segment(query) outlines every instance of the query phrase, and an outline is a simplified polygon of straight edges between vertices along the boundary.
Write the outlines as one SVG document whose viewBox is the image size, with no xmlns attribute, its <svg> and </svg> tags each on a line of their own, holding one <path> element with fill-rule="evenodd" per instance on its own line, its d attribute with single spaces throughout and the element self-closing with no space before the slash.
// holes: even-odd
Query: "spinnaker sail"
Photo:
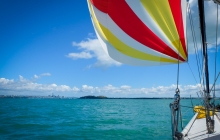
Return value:
<svg viewBox="0 0 220 140">
<path fill-rule="evenodd" d="M 87 0 L 93 24 L 96 33 L 101 45 L 107 54 L 113 59 L 122 63 L 133 65 L 150 65 L 173 64 L 180 62 L 181 63 L 187 61 L 188 56 L 187 52 L 186 27 L 186 0 Z"/>
</svg>

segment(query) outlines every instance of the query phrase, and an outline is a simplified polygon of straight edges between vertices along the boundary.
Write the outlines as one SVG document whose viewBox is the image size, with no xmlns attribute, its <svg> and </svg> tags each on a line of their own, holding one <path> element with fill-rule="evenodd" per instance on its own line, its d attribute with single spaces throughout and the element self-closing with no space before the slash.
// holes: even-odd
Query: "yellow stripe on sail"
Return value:
<svg viewBox="0 0 220 140">
<path fill-rule="evenodd" d="M 89 8 L 90 12 L 91 15 L 97 30 L 99 32 L 100 36 L 102 36 L 106 41 L 107 39 L 107 38 L 100 28 L 101 27 L 97 26 L 99 23 L 96 17 L 95 18 L 95 14 L 93 8 L 92 8 L 90 0 L 88 0 L 89 4 Z"/>
<path fill-rule="evenodd" d="M 176 49 L 177 50 L 179 50 L 179 52 L 185 60 L 187 58 L 185 53 L 184 52 L 176 27 L 169 4 L 168 0 L 141 0 L 142 5 L 144 6 L 146 10 L 151 16 L 161 29 L 166 35 L 167 37 L 171 42 Z"/>
<path fill-rule="evenodd" d="M 145 53 L 132 48 L 127 45 L 121 41 L 114 35 L 105 27 L 100 23 L 98 21 L 95 16 L 94 11 L 93 12 L 92 7 L 90 7 L 92 12 L 91 13 L 94 24 L 97 31 L 101 37 L 107 41 L 116 49 L 123 54 L 127 55 L 134 58 L 139 59 L 153 61 L 158 62 L 173 63 L 177 63 L 178 61 L 176 60 L 160 57 Z"/>
<path fill-rule="evenodd" d="M 131 57 L 144 60 L 154 61 L 158 62 L 162 62 L 177 63 L 177 60 L 167 59 L 169 58 L 164 58 L 156 56 L 139 51 L 132 48 L 127 45 L 121 41 L 115 36 L 106 28 L 99 23 L 99 28 L 101 28 L 102 32 L 107 35 L 107 41 L 120 52 Z"/>
</svg>

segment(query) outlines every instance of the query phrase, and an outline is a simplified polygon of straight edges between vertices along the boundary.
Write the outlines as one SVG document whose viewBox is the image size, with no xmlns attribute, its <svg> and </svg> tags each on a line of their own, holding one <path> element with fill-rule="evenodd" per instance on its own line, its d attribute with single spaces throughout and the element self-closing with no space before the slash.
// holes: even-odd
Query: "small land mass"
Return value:
<svg viewBox="0 0 220 140">
<path fill-rule="evenodd" d="M 112 97 L 100 96 L 86 95 L 88 96 L 83 96 L 78 99 L 173 99 L 173 97 Z M 190 98 L 188 97 L 183 97 L 180 99 L 198 99 L 195 97 Z"/>
<path fill-rule="evenodd" d="M 80 97 L 80 99 L 107 99 L 107 97 L 105 96 L 97 96 L 90 95 L 86 96 Z"/>
</svg>

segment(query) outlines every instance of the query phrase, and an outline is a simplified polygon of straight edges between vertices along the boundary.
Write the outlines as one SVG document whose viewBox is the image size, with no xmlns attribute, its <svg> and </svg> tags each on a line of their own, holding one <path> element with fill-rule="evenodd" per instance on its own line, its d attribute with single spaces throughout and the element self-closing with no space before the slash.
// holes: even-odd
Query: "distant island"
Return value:
<svg viewBox="0 0 220 140">
<path fill-rule="evenodd" d="M 105 96 L 97 96 L 90 95 L 86 96 L 80 97 L 80 99 L 107 99 L 107 97 Z"/>
<path fill-rule="evenodd" d="M 101 96 L 87 95 L 88 96 L 83 96 L 78 99 L 173 99 L 173 97 L 111 97 Z M 181 97 L 181 99 L 189 99 L 191 98 L 189 97 Z M 197 97 L 192 97 L 191 99 L 197 99 Z"/>
</svg>

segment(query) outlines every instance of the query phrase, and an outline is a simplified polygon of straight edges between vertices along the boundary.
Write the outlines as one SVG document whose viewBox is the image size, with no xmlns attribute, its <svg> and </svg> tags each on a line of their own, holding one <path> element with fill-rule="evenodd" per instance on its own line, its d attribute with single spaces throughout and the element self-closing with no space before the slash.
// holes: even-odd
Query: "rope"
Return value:
<svg viewBox="0 0 220 140">
<path fill-rule="evenodd" d="M 177 86 L 176 90 L 179 90 L 178 86 L 179 82 L 179 57 L 180 43 L 180 38 L 179 40 L 178 53 L 178 63 L 177 76 Z"/>
<path fill-rule="evenodd" d="M 179 90 L 178 86 L 179 82 L 179 55 L 178 58 L 178 63 L 177 76 L 177 86 L 176 90 Z"/>
</svg>

